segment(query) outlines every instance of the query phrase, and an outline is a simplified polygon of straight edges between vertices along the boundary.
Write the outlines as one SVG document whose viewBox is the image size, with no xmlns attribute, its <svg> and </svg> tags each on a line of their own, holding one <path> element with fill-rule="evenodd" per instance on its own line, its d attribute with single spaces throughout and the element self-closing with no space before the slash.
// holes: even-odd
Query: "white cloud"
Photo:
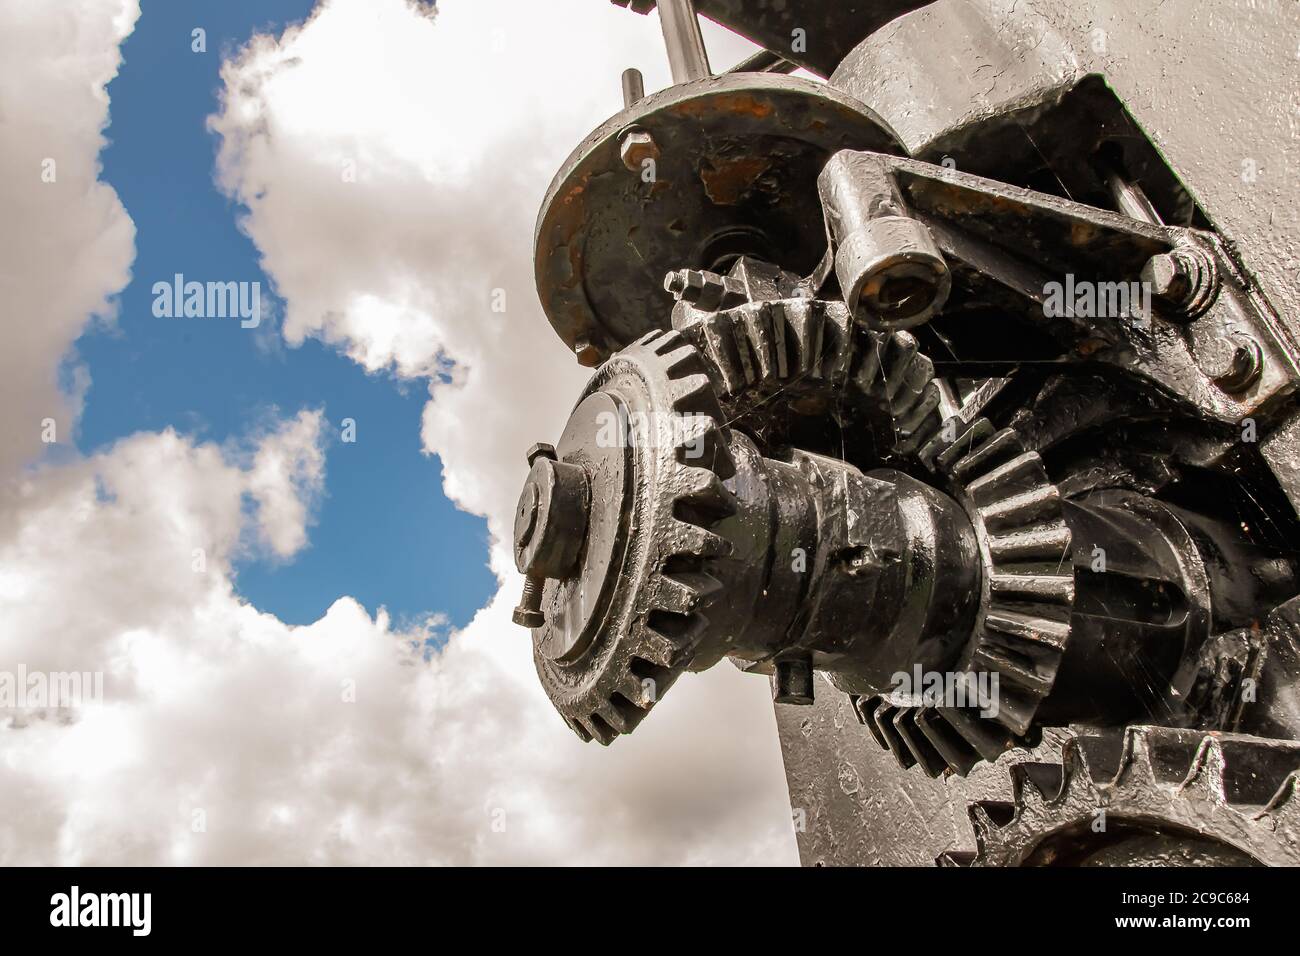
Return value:
<svg viewBox="0 0 1300 956">
<path fill-rule="evenodd" d="M 443 458 L 446 494 L 466 509 L 487 516 L 496 540 L 492 562 L 502 581 L 502 595 L 451 646 L 448 663 L 460 647 L 490 642 L 511 649 L 510 663 L 523 669 L 512 692 L 477 716 L 491 724 L 530 700 L 554 758 L 513 780 L 531 788 L 567 775 L 600 781 L 630 800 L 622 823 L 605 822 L 615 846 L 628 846 L 634 830 L 689 830 L 724 809 L 748 820 L 750 845 L 788 863 L 795 853 L 771 707 L 764 682 L 723 669 L 684 683 L 641 729 L 606 752 L 577 748 L 552 732 L 560 723 L 542 701 L 522 635 L 505 617 L 521 585 L 501 545 L 524 472 L 523 452 L 532 441 L 555 437 L 586 376 L 551 331 L 533 293 L 531 241 L 535 216 L 548 183 L 571 149 L 620 106 L 619 74 L 627 65 L 640 67 L 651 90 L 669 82 L 657 21 L 586 0 L 560 0 L 542 5 L 522 0 L 443 0 L 437 21 L 421 17 L 403 0 L 331 0 L 305 25 L 278 38 L 260 37 L 224 69 L 225 107 L 210 123 L 221 137 L 220 182 L 250 210 L 244 224 L 286 303 L 286 337 L 294 343 L 311 334 L 335 343 L 365 367 L 432 379 L 422 428 L 425 448 Z M 657 760 L 695 762 L 702 792 L 682 799 L 642 798 L 647 752 Z M 735 62 L 754 48 L 721 30 L 709 30 L 714 63 Z M 582 837 L 571 808 L 549 805 L 564 789 L 537 798 L 556 827 Z M 670 838 L 645 859 L 684 859 L 686 845 Z M 709 839 L 693 837 L 700 858 L 738 858 Z M 715 743 L 695 736 L 702 724 L 721 736 Z M 499 289 L 505 292 L 506 312 L 491 308 Z M 602 791 L 587 783 L 595 807 Z"/>
<path fill-rule="evenodd" d="M 5 484 L 0 504 L 0 668 L 105 671 L 105 703 L 68 714 L 20 714 L 0 734 L 0 863 L 561 863 L 792 862 L 795 856 L 773 718 L 764 683 L 723 668 L 680 681 L 659 713 L 609 750 L 581 744 L 553 712 L 534 676 L 526 634 L 508 622 L 518 580 L 503 570 L 503 591 L 438 653 L 421 653 L 424 632 L 403 632 L 342 596 L 317 623 L 293 628 L 239 599 L 230 566 L 250 545 L 284 560 L 303 548 L 324 477 L 324 420 L 309 410 L 263 431 L 246 450 L 201 444 L 171 431 L 131 436 L 97 457 L 43 468 Z M 582 377 L 549 331 L 532 298 L 527 245 L 541 189 L 570 146 L 617 105 L 617 68 L 658 52 L 653 23 L 590 3 L 443 2 L 436 26 L 398 0 L 338 0 L 282 41 L 260 37 L 226 73 L 227 106 L 213 124 L 223 138 L 222 179 L 251 209 L 246 225 L 287 303 L 286 337 L 323 336 L 366 366 L 420 377 L 454 361 L 450 383 L 433 385 L 423 437 L 445 463 L 449 492 L 500 530 L 523 474 L 520 452 L 533 438 L 555 433 Z M 22 114 L 58 127 L 71 168 L 86 171 L 79 204 L 62 208 L 63 238 L 39 247 L 12 280 L 38 321 L 62 331 L 21 337 L 9 351 L 27 407 L 0 420 L 7 429 L 58 395 L 45 380 L 82 324 L 126 280 L 131 223 L 93 172 L 107 106 L 103 91 L 134 15 L 121 5 L 83 3 L 75 18 L 54 7 L 0 0 L 0 46 L 31 33 L 0 61 L 5 108 L 22 72 L 63 70 L 67 49 L 85 50 L 85 73 L 61 87 L 55 109 L 36 99 Z M 492 288 L 506 288 L 510 310 L 501 316 L 486 308 Z M 25 239 L 6 219 L 0 234 L 5 249 Z M 357 159 L 358 183 L 343 183 L 341 160 Z M 21 463 L 39 449 L 29 443 L 6 448 Z M 6 183 L 21 204 L 35 186 Z"/>
<path fill-rule="evenodd" d="M 61 442 L 70 440 L 84 377 L 70 399 L 59 390 L 58 366 L 91 314 L 112 318 L 111 296 L 126 286 L 133 253 L 134 227 L 113 190 L 98 180 L 98 155 L 109 108 L 105 87 L 119 69 L 119 42 L 129 34 L 139 13 L 138 0 L 74 0 L 53 4 L 0 0 L 0 209 L 4 209 L 0 239 L 0 296 L 5 318 L 5 344 L 0 350 L 0 381 L 4 381 L 4 400 L 0 405 L 0 478 L 7 477 L 42 450 L 43 422 L 53 419 Z"/>
</svg>

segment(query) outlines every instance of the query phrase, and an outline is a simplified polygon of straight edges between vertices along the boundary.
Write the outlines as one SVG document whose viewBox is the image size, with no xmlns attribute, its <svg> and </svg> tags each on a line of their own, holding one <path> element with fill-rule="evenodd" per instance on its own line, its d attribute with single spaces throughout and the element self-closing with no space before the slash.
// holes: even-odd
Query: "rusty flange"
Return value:
<svg viewBox="0 0 1300 956">
<path fill-rule="evenodd" d="M 539 298 L 555 330 L 585 365 L 594 365 L 649 331 L 669 327 L 669 302 L 663 290 L 665 273 L 680 268 L 715 268 L 742 253 L 754 254 L 802 274 L 810 273 L 827 248 L 815 179 L 828 158 L 843 147 L 901 154 L 895 135 L 869 108 L 829 87 L 795 77 L 767 74 L 731 74 L 674 86 L 637 102 L 602 125 L 570 156 L 551 185 L 541 211 L 535 235 L 535 267 Z M 639 138 L 630 164 L 622 145 L 629 132 Z"/>
</svg>

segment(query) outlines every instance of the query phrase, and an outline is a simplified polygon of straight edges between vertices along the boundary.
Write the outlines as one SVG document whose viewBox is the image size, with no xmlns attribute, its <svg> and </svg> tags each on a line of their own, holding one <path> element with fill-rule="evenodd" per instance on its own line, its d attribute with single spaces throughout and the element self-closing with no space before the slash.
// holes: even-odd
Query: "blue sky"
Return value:
<svg viewBox="0 0 1300 956">
<path fill-rule="evenodd" d="M 279 416 L 321 406 L 335 438 L 326 447 L 326 490 L 308 548 L 286 563 L 255 559 L 238 567 L 237 588 L 258 607 L 292 624 L 313 622 L 340 595 L 351 594 L 372 611 L 383 605 L 400 621 L 440 611 L 462 626 L 496 589 L 488 567 L 486 521 L 459 511 L 441 493 L 441 463 L 420 450 L 420 416 L 428 392 L 419 384 L 367 373 L 331 347 L 310 341 L 299 348 L 286 347 L 277 333 L 278 310 L 254 333 L 233 320 L 155 318 L 151 286 L 178 273 L 197 281 L 260 281 L 265 293 L 271 284 L 258 267 L 255 247 L 238 229 L 239 210 L 212 183 L 216 140 L 205 121 L 217 108 L 220 63 L 259 30 L 279 33 L 285 25 L 306 19 L 312 0 L 224 0 L 220 3 L 143 0 L 143 15 L 124 46 L 122 71 L 108 88 L 112 104 L 101 178 L 116 190 L 137 228 L 133 281 L 121 296 L 117 326 L 90 328 L 77 342 L 75 358 L 86 365 L 92 379 L 76 442 L 82 453 L 92 453 L 133 432 L 171 427 L 207 442 L 238 442 Z M 356 444 L 338 441 L 339 425 L 345 417 L 357 422 Z M 194 28 L 205 28 L 207 53 L 191 51 Z"/>
</svg>

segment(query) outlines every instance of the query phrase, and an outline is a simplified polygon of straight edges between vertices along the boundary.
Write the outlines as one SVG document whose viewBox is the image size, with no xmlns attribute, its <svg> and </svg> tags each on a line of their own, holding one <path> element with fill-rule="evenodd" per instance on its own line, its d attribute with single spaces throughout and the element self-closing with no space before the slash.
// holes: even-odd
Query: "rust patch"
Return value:
<svg viewBox="0 0 1300 956">
<path fill-rule="evenodd" d="M 756 180 L 771 167 L 771 159 L 760 156 L 740 156 L 723 160 L 707 161 L 701 166 L 700 176 L 710 200 L 718 206 L 732 206 L 741 201 L 753 186 Z"/>
<path fill-rule="evenodd" d="M 749 94 L 741 93 L 726 95 L 718 95 L 681 102 L 670 107 L 675 114 L 699 118 L 720 113 L 745 114 L 764 120 L 775 112 L 772 104 Z"/>
</svg>

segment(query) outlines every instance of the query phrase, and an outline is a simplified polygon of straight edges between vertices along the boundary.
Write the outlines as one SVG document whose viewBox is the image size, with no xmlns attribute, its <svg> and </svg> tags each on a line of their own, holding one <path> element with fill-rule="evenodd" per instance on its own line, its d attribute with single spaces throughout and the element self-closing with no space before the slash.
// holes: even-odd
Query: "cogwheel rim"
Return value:
<svg viewBox="0 0 1300 956">
<path fill-rule="evenodd" d="M 916 765 L 933 778 L 948 770 L 964 777 L 980 760 L 992 761 L 1014 746 L 1032 746 L 1032 722 L 1039 706 L 1051 690 L 1069 638 L 1075 585 L 1070 555 L 1071 534 L 1063 516 L 1060 493 L 1049 477 L 1038 453 L 1029 449 L 1014 428 L 996 428 L 986 417 L 967 422 L 958 417 L 949 420 L 918 452 L 923 463 L 944 477 L 972 520 L 984 563 L 979 608 L 972 636 L 956 670 L 995 673 L 999 676 L 999 710 L 988 718 L 973 709 L 909 705 L 890 694 L 852 699 L 855 712 L 881 746 L 890 750 L 905 769 Z"/>
<path fill-rule="evenodd" d="M 730 554 L 731 544 L 711 530 L 715 524 L 734 511 L 734 500 L 722 483 L 735 472 L 722 425 L 722 415 L 705 366 L 696 349 L 677 332 L 656 330 L 641 337 L 609 360 L 593 376 L 577 402 L 612 385 L 622 375 L 629 383 L 640 379 L 646 392 L 645 410 L 670 416 L 671 442 L 654 441 L 635 449 L 638 468 L 653 468 L 652 476 L 641 475 L 631 506 L 637 534 L 631 535 L 620 571 L 626 574 L 628 565 L 642 569 L 643 585 L 617 598 L 597 639 L 576 661 L 567 664 L 544 656 L 535 631 L 534 660 L 540 679 L 568 726 L 583 740 L 608 744 L 634 729 L 689 665 L 709 623 L 698 607 L 721 585 L 708 571 L 709 561 Z M 687 457 L 691 447 L 703 449 L 698 461 Z"/>
<path fill-rule="evenodd" d="M 887 455 L 910 456 L 939 430 L 941 394 L 932 361 L 920 351 L 916 338 L 906 331 L 874 332 L 855 322 L 843 303 L 817 299 L 794 298 L 751 302 L 715 313 L 693 312 L 682 328 L 714 370 L 720 401 L 730 420 L 744 419 L 796 384 L 827 399 L 837 399 L 835 409 L 876 418 L 886 417 L 889 427 Z"/>
<path fill-rule="evenodd" d="M 976 840 L 975 853 L 948 851 L 935 861 L 940 866 L 1017 866 L 1042 864 L 1040 850 L 1056 837 L 1093 825 L 1102 809 L 1108 823 L 1134 823 L 1145 829 L 1175 831 L 1230 847 L 1265 865 L 1300 866 L 1300 769 L 1288 772 L 1270 799 L 1261 805 L 1234 802 L 1225 784 L 1229 761 L 1220 735 L 1202 734 L 1184 776 L 1173 782 L 1158 779 L 1153 760 L 1153 744 L 1164 734 L 1189 733 L 1158 727 L 1128 727 L 1123 730 L 1119 768 L 1111 777 L 1101 777 L 1092 768 L 1077 736 L 1072 736 L 1062 745 L 1059 790 L 1046 794 L 1032 774 L 1033 765 L 1022 764 L 1011 767 L 1013 802 L 1010 819 L 995 812 L 996 803 L 974 802 L 968 809 Z M 1230 734 L 1236 744 L 1272 745 L 1275 741 Z"/>
</svg>

